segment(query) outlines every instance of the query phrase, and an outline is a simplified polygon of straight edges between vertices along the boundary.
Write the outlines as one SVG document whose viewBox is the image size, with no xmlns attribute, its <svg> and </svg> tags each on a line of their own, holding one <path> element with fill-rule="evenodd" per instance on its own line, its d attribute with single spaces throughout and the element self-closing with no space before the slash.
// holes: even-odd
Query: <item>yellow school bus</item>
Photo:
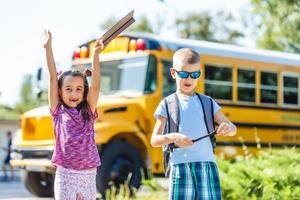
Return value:
<svg viewBox="0 0 300 200">
<path fill-rule="evenodd" d="M 238 134 L 234 137 L 217 137 L 217 155 L 233 157 L 238 154 L 243 154 L 247 151 L 255 153 L 259 148 L 265 148 L 300 147 L 300 104 L 299 91 L 300 55 L 271 51 L 250 49 L 231 45 L 184 39 L 171 39 L 143 33 L 139 34 L 124 34 L 113 40 L 100 55 L 101 65 L 101 92 L 97 109 L 99 117 L 95 123 L 96 141 L 102 161 L 102 166 L 98 169 L 97 178 L 97 189 L 102 193 L 108 188 L 111 181 L 118 186 L 130 177 L 129 185 L 138 187 L 143 176 L 147 178 L 153 174 L 163 174 L 162 152 L 160 148 L 152 148 L 150 144 L 151 133 L 155 123 L 153 114 L 159 102 L 166 96 L 175 91 L 175 84 L 170 75 L 169 69 L 172 65 L 172 55 L 178 48 L 189 47 L 199 52 L 201 59 L 201 69 L 202 73 L 197 88 L 198 92 L 211 96 L 220 104 L 225 114 L 238 128 Z M 55 143 L 51 119 L 48 106 L 44 106 L 27 112 L 21 117 L 21 128 L 15 143 L 12 164 L 22 168 L 23 179 L 28 190 L 39 196 L 51 196 L 53 192 L 53 179 L 55 171 L 50 164 L 53 147 Z M 94 40 L 79 46 L 74 53 L 73 58 L 72 68 L 76 70 L 83 70 L 91 67 L 91 54 Z"/>
</svg>

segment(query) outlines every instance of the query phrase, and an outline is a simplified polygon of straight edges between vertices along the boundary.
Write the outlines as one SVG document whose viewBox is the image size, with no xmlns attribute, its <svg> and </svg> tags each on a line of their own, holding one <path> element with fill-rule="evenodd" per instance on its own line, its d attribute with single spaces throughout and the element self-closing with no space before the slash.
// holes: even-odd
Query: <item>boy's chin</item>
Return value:
<svg viewBox="0 0 300 200">
<path fill-rule="evenodd" d="M 194 95 L 195 91 L 194 87 L 193 89 L 183 89 L 179 90 L 182 91 L 180 92 L 186 95 Z"/>
</svg>

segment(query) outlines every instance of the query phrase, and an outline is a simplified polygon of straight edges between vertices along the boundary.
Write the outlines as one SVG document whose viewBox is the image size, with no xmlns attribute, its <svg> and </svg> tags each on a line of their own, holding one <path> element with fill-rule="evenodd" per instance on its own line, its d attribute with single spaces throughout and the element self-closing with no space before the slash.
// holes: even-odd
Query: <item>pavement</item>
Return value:
<svg viewBox="0 0 300 200">
<path fill-rule="evenodd" d="M 0 181 L 0 198 L 1 200 L 5 199 L 10 200 L 53 200 L 53 198 L 44 198 L 36 197 L 29 193 L 22 182 L 21 182 L 19 173 L 17 171 L 16 176 L 17 177 L 13 180 L 5 181 Z M 155 178 L 155 179 L 159 185 L 160 185 L 165 189 L 169 188 L 168 187 L 168 180 L 165 178 Z M 139 192 L 144 193 L 151 193 L 147 187 L 143 186 L 139 189 Z M 0 180 L 2 180 L 4 176 L 0 176 Z"/>
</svg>

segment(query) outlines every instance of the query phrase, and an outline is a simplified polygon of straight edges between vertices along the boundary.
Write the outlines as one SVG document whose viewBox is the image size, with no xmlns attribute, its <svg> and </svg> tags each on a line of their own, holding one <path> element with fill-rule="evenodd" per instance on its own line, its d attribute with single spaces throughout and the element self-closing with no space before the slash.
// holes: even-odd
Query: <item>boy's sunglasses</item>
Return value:
<svg viewBox="0 0 300 200">
<path fill-rule="evenodd" d="M 176 72 L 179 77 L 185 79 L 189 77 L 189 76 L 193 79 L 198 79 L 200 77 L 201 73 L 200 71 L 191 72 L 183 71 L 177 71 L 177 70 L 173 68 Z"/>
</svg>

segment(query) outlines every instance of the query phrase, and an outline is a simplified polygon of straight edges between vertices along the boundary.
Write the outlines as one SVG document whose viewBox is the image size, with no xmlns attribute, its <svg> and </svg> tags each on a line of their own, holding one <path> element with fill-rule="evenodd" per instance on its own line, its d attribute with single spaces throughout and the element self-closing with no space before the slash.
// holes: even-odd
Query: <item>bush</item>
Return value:
<svg viewBox="0 0 300 200">
<path fill-rule="evenodd" d="M 256 157 L 249 155 L 242 157 L 238 157 L 234 160 L 228 160 L 217 158 L 220 176 L 221 180 L 222 194 L 224 200 L 295 200 L 300 200 L 300 154 L 296 149 L 272 150 L 267 151 L 261 151 Z M 122 186 L 118 193 L 114 187 L 107 195 L 107 199 L 114 200 L 124 199 L 149 200 L 168 199 L 168 191 L 158 183 L 156 179 L 152 179 L 148 180 L 143 180 L 143 185 L 144 189 L 138 191 L 134 197 L 130 197 L 130 191 L 128 187 Z"/>
<path fill-rule="evenodd" d="M 221 181 L 223 197 L 225 199 L 252 200 L 256 199 L 269 200 L 296 200 L 296 199 L 300 200 L 300 153 L 295 149 L 276 150 L 263 151 L 255 157 L 253 156 L 239 157 L 233 161 L 219 159 L 218 163 Z"/>
</svg>

